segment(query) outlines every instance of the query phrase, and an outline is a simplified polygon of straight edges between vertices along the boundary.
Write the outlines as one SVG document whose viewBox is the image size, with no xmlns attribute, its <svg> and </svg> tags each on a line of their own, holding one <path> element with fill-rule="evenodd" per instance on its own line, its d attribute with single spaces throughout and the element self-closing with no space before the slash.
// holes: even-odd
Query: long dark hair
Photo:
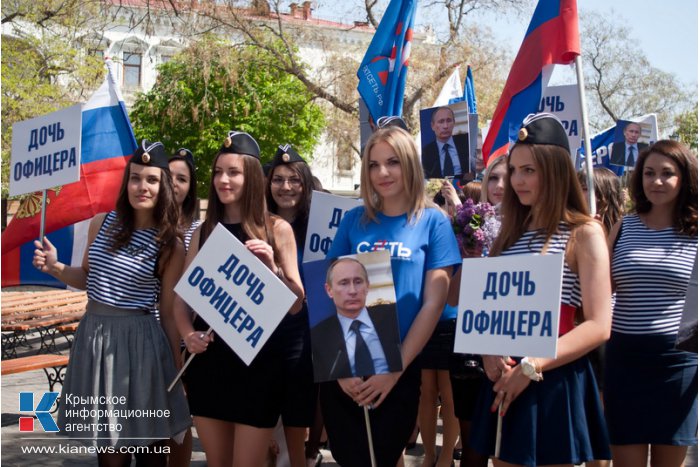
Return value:
<svg viewBox="0 0 700 467">
<path fill-rule="evenodd" d="M 181 236 L 178 229 L 179 209 L 175 198 L 173 185 L 169 169 L 160 168 L 160 182 L 158 195 L 152 215 L 158 230 L 155 240 L 159 242 L 159 254 L 162 266 L 167 263 L 175 247 L 175 243 Z M 128 163 L 125 169 L 116 205 L 116 222 L 112 228 L 113 240 L 111 250 L 115 251 L 129 244 L 135 228 L 135 211 L 129 201 L 127 189 L 132 163 Z M 163 274 L 159 267 L 159 274 Z"/>
<path fill-rule="evenodd" d="M 651 211 L 652 204 L 645 195 L 643 187 L 643 175 L 644 163 L 649 156 L 654 153 L 667 157 L 675 163 L 680 173 L 680 191 L 676 200 L 673 218 L 676 226 L 680 232 L 690 236 L 697 236 L 698 210 L 698 164 L 697 159 L 684 144 L 671 140 L 660 140 L 650 147 L 642 151 L 639 156 L 630 181 L 630 194 L 634 204 L 634 208 L 639 215 Z"/>
<path fill-rule="evenodd" d="M 305 162 L 298 161 L 288 163 L 284 165 L 293 171 L 302 180 L 302 186 L 301 201 L 296 211 L 295 219 L 291 223 L 294 228 L 298 247 L 303 246 L 306 236 L 312 194 L 315 185 L 313 176 L 309 167 Z M 279 208 L 272 195 L 271 182 L 278 165 L 272 169 L 268 175 L 266 182 L 266 198 L 270 212 L 278 214 Z"/>
<path fill-rule="evenodd" d="M 197 201 L 197 188 L 196 171 L 193 164 L 193 161 L 187 157 L 176 154 L 170 158 L 168 162 L 179 161 L 183 161 L 188 168 L 190 179 L 190 184 L 188 192 L 184 200 L 180 210 L 180 225 L 188 228 L 192 223 L 196 217 Z"/>
<path fill-rule="evenodd" d="M 621 181 L 617 175 L 609 169 L 604 167 L 593 167 L 593 182 L 595 194 L 597 215 L 604 227 L 607 234 L 612 228 L 622 217 L 624 213 L 624 199 Z M 582 170 L 577 174 L 581 187 L 586 186 L 587 182 L 586 172 Z"/>
<path fill-rule="evenodd" d="M 544 226 L 540 232 L 545 238 L 544 250 L 551 238 L 559 229 L 559 222 L 564 222 L 573 228 L 592 220 L 588 213 L 587 205 L 568 151 L 558 145 L 540 144 L 517 144 L 513 147 L 522 146 L 531 152 L 537 169 L 540 175 L 540 195 L 536 201 L 541 219 L 532 219 L 532 207 L 521 204 L 509 181 L 513 171 L 510 164 L 512 149 L 507 158 L 508 172 L 505 182 L 504 196 L 501 206 L 502 221 L 499 234 L 489 255 L 496 256 L 514 244 L 524 234 L 531 219 Z"/>
</svg>

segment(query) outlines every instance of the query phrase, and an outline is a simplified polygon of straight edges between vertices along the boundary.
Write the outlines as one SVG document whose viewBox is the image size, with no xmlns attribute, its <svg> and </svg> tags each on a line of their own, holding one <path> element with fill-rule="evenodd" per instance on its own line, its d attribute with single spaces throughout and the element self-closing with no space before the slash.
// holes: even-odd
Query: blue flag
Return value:
<svg viewBox="0 0 700 467">
<path fill-rule="evenodd" d="M 474 82 L 472 73 L 470 65 L 468 66 L 465 80 L 464 91 L 464 100 L 467 102 L 469 114 L 477 114 L 477 104 L 475 91 L 474 86 Z"/>
<path fill-rule="evenodd" d="M 463 96 L 456 98 L 451 98 L 448 103 L 451 104 L 458 102 L 466 102 L 468 107 L 468 114 L 477 114 L 477 110 L 476 97 L 474 89 L 474 84 L 473 77 L 470 66 L 468 66 L 464 86 Z"/>
<path fill-rule="evenodd" d="M 619 176 L 623 175 L 624 171 L 624 167 L 610 164 L 610 149 L 614 143 L 616 127 L 613 126 L 595 135 L 591 139 L 591 147 L 593 158 L 593 167 L 605 167 L 609 169 Z M 578 153 L 582 165 L 585 158 L 583 148 L 579 148 Z"/>
<path fill-rule="evenodd" d="M 357 73 L 359 80 L 358 91 L 366 105 L 372 118 L 376 122 L 381 116 L 401 116 L 403 103 L 405 86 L 413 32 L 412 28 L 417 4 L 417 0 L 391 0 L 362 61 Z"/>
</svg>

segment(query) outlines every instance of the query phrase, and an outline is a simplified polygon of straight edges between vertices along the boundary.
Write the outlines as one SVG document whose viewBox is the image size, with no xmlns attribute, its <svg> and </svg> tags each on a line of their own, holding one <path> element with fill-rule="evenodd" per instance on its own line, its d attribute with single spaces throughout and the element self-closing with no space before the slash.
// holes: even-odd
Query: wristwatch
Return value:
<svg viewBox="0 0 700 467">
<path fill-rule="evenodd" d="M 530 379 L 534 381 L 538 382 L 543 380 L 543 376 L 541 371 L 538 367 L 536 361 L 532 360 L 528 357 L 524 357 L 520 363 L 522 373 Z"/>
</svg>

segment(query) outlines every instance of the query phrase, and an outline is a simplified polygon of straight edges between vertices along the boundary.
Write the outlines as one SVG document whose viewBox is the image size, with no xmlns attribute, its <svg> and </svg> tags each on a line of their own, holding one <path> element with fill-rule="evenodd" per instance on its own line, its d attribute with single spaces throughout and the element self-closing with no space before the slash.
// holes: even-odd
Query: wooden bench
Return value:
<svg viewBox="0 0 700 467">
<path fill-rule="evenodd" d="M 53 393 L 56 383 L 63 385 L 66 370 L 69 360 L 69 356 L 65 355 L 42 354 L 17 358 L 2 361 L 1 366 L 1 373 L 3 376 L 21 373 L 38 369 L 42 369 L 47 377 L 49 385 L 49 391 Z M 54 412 L 58 406 L 57 403 Z"/>
<path fill-rule="evenodd" d="M 74 335 L 79 325 L 79 322 L 75 322 L 56 326 L 56 328 L 65 338 L 69 345 L 72 345 Z"/>
<path fill-rule="evenodd" d="M 48 290 L 31 292 L 17 291 L 2 291 L 2 303 L 3 307 L 10 307 L 19 304 L 25 304 L 28 297 L 29 297 L 36 302 L 45 301 L 52 299 L 57 299 L 74 294 L 72 291 L 64 289 L 58 289 L 54 290 Z"/>
<path fill-rule="evenodd" d="M 57 353 L 56 337 L 64 336 L 70 345 L 71 341 L 68 334 L 62 332 L 56 327 L 78 322 L 84 313 L 87 300 L 86 293 L 64 290 L 33 292 L 2 292 L 2 312 L 0 320 L 2 335 L 2 353 L 4 358 L 17 358 L 17 348 L 22 345 L 28 346 L 27 339 L 28 333 L 35 331 L 39 333 L 40 341 L 39 353 Z"/>
</svg>

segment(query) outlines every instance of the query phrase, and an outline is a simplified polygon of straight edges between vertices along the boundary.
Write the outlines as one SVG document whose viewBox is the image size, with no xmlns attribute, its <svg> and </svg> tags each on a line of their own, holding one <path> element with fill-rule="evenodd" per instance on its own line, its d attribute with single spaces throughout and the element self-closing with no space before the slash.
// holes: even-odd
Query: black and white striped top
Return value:
<svg viewBox="0 0 700 467">
<path fill-rule="evenodd" d="M 202 224 L 203 220 L 195 219 L 191 224 L 188 229 L 184 233 L 184 241 L 185 251 L 188 252 L 189 248 L 194 231 Z"/>
<path fill-rule="evenodd" d="M 103 303 L 123 308 L 152 311 L 156 308 L 160 289 L 160 281 L 156 276 L 159 246 L 155 239 L 157 228 L 152 228 L 134 231 L 130 243 L 114 252 L 109 250 L 113 242 L 110 227 L 116 223 L 116 211 L 111 211 L 106 217 L 94 241 L 90 246 L 88 252 L 89 271 L 87 281 L 87 294 L 90 299 Z"/>
<path fill-rule="evenodd" d="M 563 267 L 563 271 L 561 303 L 575 307 L 579 307 L 582 301 L 580 287 L 580 283 L 578 275 L 571 270 L 565 257 Z M 529 231 L 524 233 L 518 241 L 507 249 L 502 252 L 502 255 L 540 254 L 545 242 L 545 238 L 543 234 L 537 235 L 540 231 Z M 559 232 L 554 234 L 550 240 L 546 254 L 554 254 L 561 253 L 565 254 L 566 246 L 571 234 L 570 227 L 564 223 L 560 223 L 558 227 Z"/>
<path fill-rule="evenodd" d="M 622 231 L 613 250 L 612 263 L 612 279 L 616 286 L 616 300 L 613 313 L 612 331 L 627 334 L 675 334 L 678 330 L 685 301 L 685 297 L 697 250 L 697 238 L 681 234 L 674 228 L 656 230 L 648 229 L 637 215 L 623 217 Z"/>
</svg>

